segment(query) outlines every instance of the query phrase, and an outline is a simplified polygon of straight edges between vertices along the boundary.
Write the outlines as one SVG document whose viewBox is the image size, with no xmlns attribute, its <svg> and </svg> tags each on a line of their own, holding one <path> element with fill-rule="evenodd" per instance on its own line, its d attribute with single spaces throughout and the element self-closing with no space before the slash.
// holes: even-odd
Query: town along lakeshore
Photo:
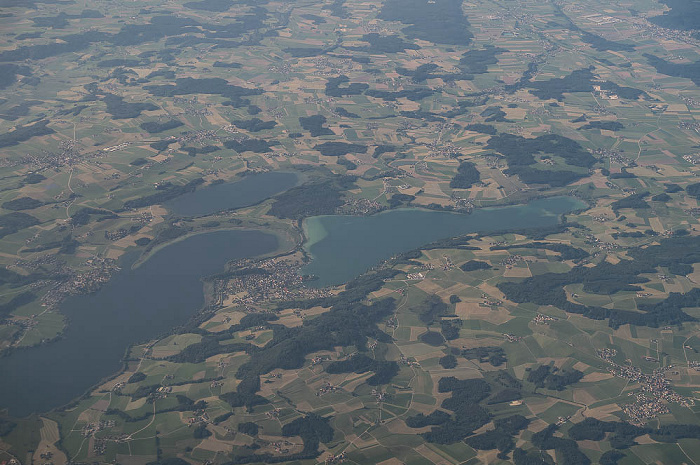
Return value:
<svg viewBox="0 0 700 465">
<path fill-rule="evenodd" d="M 536 200 L 524 205 L 477 209 L 470 214 L 464 214 L 411 208 L 392 210 L 369 216 L 343 216 L 337 215 L 310 217 L 303 222 L 307 240 L 305 247 L 312 258 L 311 262 L 301 270 L 303 274 L 313 275 L 318 278 L 309 284 L 319 287 L 340 284 L 355 277 L 381 261 L 399 253 L 407 251 L 440 239 L 476 232 L 489 232 L 542 227 L 554 225 L 560 220 L 560 215 L 586 207 L 584 203 L 572 197 L 562 196 Z"/>
<path fill-rule="evenodd" d="M 158 251 L 136 269 L 131 267 L 137 258 L 136 254 L 127 255 L 121 262 L 122 269 L 96 293 L 68 298 L 61 306 L 61 310 L 70 320 L 61 339 L 52 343 L 17 351 L 0 359 L 0 409 L 7 408 L 10 414 L 19 417 L 36 412 L 44 412 L 68 403 L 104 378 L 118 371 L 125 351 L 129 345 L 156 337 L 187 321 L 204 303 L 202 277 L 222 271 L 227 261 L 271 253 L 278 248 L 278 239 L 275 235 L 253 230 L 225 230 L 195 235 L 174 243 Z"/>
</svg>

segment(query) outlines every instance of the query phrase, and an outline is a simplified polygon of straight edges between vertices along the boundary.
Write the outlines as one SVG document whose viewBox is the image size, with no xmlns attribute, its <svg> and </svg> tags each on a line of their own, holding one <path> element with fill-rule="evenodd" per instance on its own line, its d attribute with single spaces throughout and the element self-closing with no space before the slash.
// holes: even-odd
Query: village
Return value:
<svg viewBox="0 0 700 465">
<path fill-rule="evenodd" d="M 307 287 L 304 283 L 307 279 L 299 273 L 300 266 L 298 262 L 282 257 L 257 261 L 253 260 L 243 260 L 236 262 L 231 265 L 232 272 L 226 278 L 216 279 L 215 286 L 216 300 L 221 303 L 230 301 L 234 304 L 249 310 L 255 310 L 257 305 L 265 302 L 326 297 L 332 294 L 329 289 Z"/>
<path fill-rule="evenodd" d="M 629 392 L 629 396 L 634 397 L 634 402 L 622 406 L 622 410 L 629 416 L 630 422 L 636 425 L 643 425 L 649 420 L 669 412 L 667 403 L 675 403 L 688 408 L 694 405 L 694 400 L 680 395 L 671 388 L 670 381 L 666 377 L 666 373 L 674 369 L 673 365 L 656 369 L 650 374 L 643 373 L 641 369 L 630 364 L 625 366 L 618 364 L 612 360 L 617 354 L 616 349 L 607 349 L 598 350 L 599 357 L 609 363 L 608 371 L 614 375 L 640 385 L 640 390 Z"/>
</svg>

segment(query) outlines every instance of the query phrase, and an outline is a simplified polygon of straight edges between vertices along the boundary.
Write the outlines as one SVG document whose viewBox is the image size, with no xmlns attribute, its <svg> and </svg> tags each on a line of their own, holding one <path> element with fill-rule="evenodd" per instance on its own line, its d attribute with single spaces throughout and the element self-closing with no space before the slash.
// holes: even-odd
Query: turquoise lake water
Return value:
<svg viewBox="0 0 700 465">
<path fill-rule="evenodd" d="M 526 205 L 478 209 L 470 214 L 466 214 L 420 209 L 403 209 L 391 210 L 370 216 L 319 216 L 306 219 L 304 225 L 307 237 L 306 248 L 313 260 L 303 268 L 302 273 L 317 276 L 314 286 L 323 286 L 341 284 L 355 277 L 383 260 L 437 240 L 475 232 L 486 232 L 556 225 L 562 214 L 586 207 L 584 203 L 572 197 L 554 197 L 533 201 Z"/>
</svg>

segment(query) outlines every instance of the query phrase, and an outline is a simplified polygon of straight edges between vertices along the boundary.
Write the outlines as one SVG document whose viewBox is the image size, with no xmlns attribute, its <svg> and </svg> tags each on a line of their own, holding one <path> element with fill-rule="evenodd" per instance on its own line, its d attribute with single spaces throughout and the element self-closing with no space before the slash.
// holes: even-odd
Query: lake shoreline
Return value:
<svg viewBox="0 0 700 465">
<path fill-rule="evenodd" d="M 288 236 L 277 230 L 268 229 L 262 226 L 256 227 L 249 225 L 244 226 L 240 226 L 220 227 L 208 229 L 195 230 L 169 241 L 157 245 L 151 249 L 142 253 L 135 262 L 131 265 L 131 269 L 135 269 L 148 262 L 151 257 L 160 251 L 165 249 L 170 246 L 196 236 L 223 231 L 256 231 L 273 235 L 278 238 L 280 244 L 276 250 L 254 258 L 263 258 L 280 254 L 286 254 L 290 249 L 290 244 L 294 242 L 290 235 Z"/>
<path fill-rule="evenodd" d="M 334 231 L 323 223 L 351 223 L 355 221 L 393 221 L 397 215 L 410 217 L 427 215 L 433 217 L 440 218 L 443 223 L 447 220 L 470 223 L 486 213 L 493 215 L 503 210 L 514 210 L 528 219 L 527 214 L 528 209 L 532 209 L 531 204 L 526 205 L 490 207 L 481 208 L 469 215 L 457 212 L 438 212 L 417 207 L 386 210 L 370 216 L 326 215 L 306 218 L 291 225 L 279 223 L 276 228 L 265 225 L 249 225 L 212 229 L 197 230 L 158 246 L 139 256 L 137 250 L 124 255 L 120 261 L 123 269 L 115 274 L 140 272 L 141 267 L 150 265 L 152 260 L 162 253 L 178 255 L 192 252 L 185 246 L 183 251 L 177 250 L 178 244 L 192 240 L 202 243 L 209 243 L 202 237 L 214 234 L 226 237 L 239 235 L 252 234 L 256 237 L 274 237 L 274 247 L 257 254 L 244 257 L 257 260 L 301 252 L 305 257 L 307 263 L 301 268 L 300 273 L 323 258 L 313 253 L 314 246 L 329 238 Z M 121 352 L 118 369 L 94 382 L 78 397 L 61 405 L 37 412 L 41 413 L 65 408 L 111 380 L 124 373 L 131 358 L 131 352 L 135 346 L 156 342 L 178 331 L 178 329 L 210 313 L 206 311 L 212 300 L 208 287 L 207 279 L 212 273 L 197 275 L 198 292 L 201 296 L 201 303 L 188 309 L 188 316 L 182 323 L 162 328 L 155 335 L 146 335 L 141 339 L 131 342 Z M 564 202 L 551 212 L 542 207 L 538 210 L 540 218 L 548 218 L 545 223 L 559 223 L 562 215 L 575 210 L 574 206 L 584 207 L 583 203 L 571 197 L 561 197 L 534 201 L 530 203 L 551 203 Z M 446 234 L 456 230 L 447 228 L 445 235 L 441 232 L 433 232 L 433 240 L 468 234 L 475 231 L 471 230 L 457 234 Z M 348 273 L 356 277 L 388 257 L 384 257 L 358 272 L 350 265 Z M 337 286 L 343 283 L 324 283 L 323 275 L 319 277 L 319 287 L 328 285 Z M 403 251 L 433 242 L 418 238 L 420 243 Z M 226 260 L 217 270 L 224 270 L 235 257 Z M 492 227 L 480 225 L 475 229 L 488 232 Z M 441 222 L 429 221 L 430 228 L 438 227 Z M 335 264 L 342 264 L 341 269 L 346 266 L 341 259 L 337 259 Z M 403 227 L 396 230 L 403 231 L 410 231 L 411 227 Z M 70 318 L 70 311 L 63 314 Z M 104 286 L 110 286 L 111 280 Z"/>
<path fill-rule="evenodd" d="M 473 233 L 544 227 L 559 223 L 563 215 L 589 207 L 582 201 L 568 195 L 537 199 L 525 204 L 479 208 L 468 214 L 451 211 L 439 211 L 415 207 L 386 210 L 367 216 L 335 215 L 321 215 L 304 219 L 302 224 L 306 237 L 303 249 L 311 261 L 301 268 L 302 273 L 318 277 L 313 287 L 335 286 L 347 281 L 389 258 L 394 254 L 404 252 L 438 240 Z"/>
<path fill-rule="evenodd" d="M 224 212 L 237 210 L 258 205 L 304 182 L 306 178 L 301 172 L 283 171 L 270 171 L 245 175 L 236 180 L 211 184 L 206 185 L 192 192 L 184 194 L 162 204 L 170 216 L 176 218 L 201 218 Z M 232 203 L 222 201 L 224 197 L 233 197 L 237 200 Z M 208 208 L 201 208 L 201 204 L 205 204 Z M 211 204 L 219 206 L 212 209 Z"/>
<path fill-rule="evenodd" d="M 196 234 L 160 250 L 135 270 L 130 267 L 131 260 L 135 260 L 135 253 L 127 254 L 121 270 L 96 293 L 69 297 L 61 310 L 70 321 L 61 338 L 53 343 L 29 348 L 0 359 L 0 369 L 6 376 L 0 387 L 0 398 L 13 416 L 24 417 L 33 413 L 44 413 L 71 403 L 71 399 L 80 398 L 124 369 L 124 363 L 130 347 L 159 339 L 176 331 L 202 314 L 211 300 L 205 293 L 205 277 L 225 270 L 229 261 L 245 258 L 257 258 L 274 255 L 289 249 L 293 241 L 281 240 L 273 231 L 229 229 Z M 23 392 L 19 386 L 37 385 L 42 387 L 31 392 Z M 83 360 L 79 365 L 72 362 L 79 359 Z"/>
</svg>

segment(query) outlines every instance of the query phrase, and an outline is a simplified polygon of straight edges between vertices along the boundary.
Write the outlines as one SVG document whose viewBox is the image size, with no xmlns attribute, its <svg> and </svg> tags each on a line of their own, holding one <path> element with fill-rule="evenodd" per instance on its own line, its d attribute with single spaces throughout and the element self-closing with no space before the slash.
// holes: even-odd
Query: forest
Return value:
<svg viewBox="0 0 700 465">
<path fill-rule="evenodd" d="M 604 421 L 593 418 L 587 418 L 568 429 L 568 436 L 575 440 L 589 440 L 600 441 L 606 438 L 607 433 L 612 433 L 607 437 L 612 447 L 616 449 L 626 449 L 636 444 L 635 439 L 648 433 L 654 441 L 673 443 L 684 438 L 700 438 L 700 426 L 693 424 L 671 424 L 658 427 L 644 426 L 636 426 L 626 422 Z"/>
<path fill-rule="evenodd" d="M 417 310 L 420 320 L 427 325 L 433 324 L 438 318 L 447 314 L 449 310 L 449 306 L 438 296 L 434 294 L 430 294 L 418 305 Z"/>
<path fill-rule="evenodd" d="M 644 199 L 649 196 L 649 192 L 644 191 L 642 192 L 635 193 L 616 201 L 611 204 L 613 211 L 617 213 L 621 209 L 627 208 L 636 209 L 647 209 L 651 208 L 650 206 Z"/>
<path fill-rule="evenodd" d="M 298 117 L 299 121 L 302 128 L 310 132 L 311 137 L 318 137 L 326 135 L 334 135 L 334 132 L 328 128 L 323 126 L 326 122 L 326 118 L 322 115 L 313 115 L 308 117 Z"/>
<path fill-rule="evenodd" d="M 29 210 L 37 208 L 43 205 L 43 202 L 37 200 L 30 197 L 24 196 L 2 203 L 1 206 L 2 208 L 7 210 L 16 211 Z"/>
<path fill-rule="evenodd" d="M 580 260 L 589 257 L 589 253 L 581 249 L 562 243 L 550 243 L 537 241 L 535 242 L 520 244 L 491 246 L 489 250 L 502 250 L 525 249 L 539 249 L 550 250 L 559 253 L 559 260 Z"/>
<path fill-rule="evenodd" d="M 527 373 L 527 381 L 532 383 L 539 388 L 545 388 L 549 390 L 563 391 L 569 385 L 578 382 L 583 376 L 582 372 L 574 369 L 560 370 L 549 365 L 541 365 L 535 368 L 530 368 L 526 369 Z"/>
<path fill-rule="evenodd" d="M 367 145 L 341 142 L 326 142 L 321 144 L 317 144 L 313 148 L 325 156 L 341 156 L 353 153 L 366 153 L 368 149 Z"/>
<path fill-rule="evenodd" d="M 354 183 L 355 178 L 351 176 L 340 176 L 328 180 L 315 182 L 293 188 L 277 196 L 271 206 L 268 214 L 281 218 L 302 219 L 306 217 L 335 213 L 336 209 L 344 204 L 342 193 Z"/>
<path fill-rule="evenodd" d="M 565 93 L 590 92 L 593 90 L 593 85 L 600 85 L 601 89 L 616 94 L 621 98 L 635 100 L 640 97 L 648 95 L 645 92 L 638 89 L 627 87 L 623 87 L 609 81 L 605 81 L 599 82 L 593 73 L 592 68 L 582 69 L 572 71 L 569 75 L 562 78 L 554 78 L 542 81 L 528 81 L 522 85 L 531 89 L 530 93 L 543 100 L 552 99 L 563 101 Z"/>
<path fill-rule="evenodd" d="M 265 140 L 252 138 L 239 141 L 234 139 L 223 142 L 226 148 L 232 149 L 240 153 L 248 152 L 259 153 L 265 153 L 270 151 L 272 146 L 276 144 L 276 142 L 269 142 Z"/>
<path fill-rule="evenodd" d="M 692 272 L 692 264 L 700 262 L 700 254 L 698 246 L 699 238 L 691 236 L 680 236 L 661 240 L 659 245 L 628 249 L 631 260 L 624 260 L 614 265 L 604 261 L 591 268 L 578 266 L 565 273 L 547 273 L 528 278 L 518 282 L 504 282 L 497 285 L 509 300 L 516 302 L 531 302 L 543 305 L 554 305 L 568 312 L 580 314 L 593 319 L 602 319 L 609 318 L 609 325 L 614 328 L 627 324 L 656 327 L 695 320 L 683 310 L 683 308 L 699 306 L 700 301 L 700 289 L 694 289 L 685 294 L 671 293 L 668 298 L 654 304 L 638 304 L 639 312 L 586 306 L 569 301 L 564 290 L 565 286 L 575 283 L 583 283 L 583 291 L 600 294 L 613 294 L 623 291 L 638 291 L 642 288 L 635 285 L 647 282 L 647 278 L 639 276 L 644 273 L 655 273 L 659 267 L 667 268 L 670 273 L 683 275 Z"/>
<path fill-rule="evenodd" d="M 541 450 L 549 450 L 554 449 L 562 458 L 561 465 L 589 465 L 592 461 L 580 450 L 576 441 L 556 436 L 553 434 L 559 429 L 555 423 L 545 429 L 533 435 L 531 439 L 532 444 L 537 448 Z"/>
<path fill-rule="evenodd" d="M 700 7 L 699 2 L 679 0 L 660 0 L 671 9 L 665 12 L 661 15 L 651 17 L 649 21 L 663 27 L 674 29 L 687 30 L 696 30 L 700 29 Z M 694 37 L 698 37 L 697 32 Z"/>
<path fill-rule="evenodd" d="M 3 148 L 17 145 L 30 139 L 33 137 L 37 137 L 46 135 L 55 134 L 54 130 L 48 127 L 48 121 L 42 120 L 30 125 L 18 126 L 12 131 L 6 133 L 0 134 L 0 148 Z"/>
<path fill-rule="evenodd" d="M 139 117 L 143 111 L 154 111 L 160 109 L 152 103 L 144 103 L 140 102 L 134 103 L 125 102 L 123 97 L 111 94 L 106 94 L 102 100 L 106 105 L 106 112 L 112 115 L 112 119 L 130 119 Z"/>
<path fill-rule="evenodd" d="M 578 128 L 578 129 L 583 130 L 589 129 L 606 130 L 615 132 L 624 129 L 624 125 L 619 122 L 615 121 L 592 121 Z"/>
<path fill-rule="evenodd" d="M 415 89 L 406 89 L 398 91 L 368 90 L 365 93 L 365 95 L 389 101 L 395 101 L 402 98 L 405 98 L 412 101 L 419 101 L 432 95 L 434 91 L 428 88 L 417 88 Z"/>
<path fill-rule="evenodd" d="M 458 188 L 461 189 L 467 189 L 480 180 L 480 173 L 473 162 L 466 161 L 461 161 L 457 173 L 450 182 L 450 187 L 454 189 Z"/>
<path fill-rule="evenodd" d="M 459 380 L 453 377 L 444 377 L 439 380 L 438 387 L 438 393 L 451 393 L 451 397 L 442 401 L 441 405 L 443 409 L 452 411 L 455 415 L 445 419 L 443 414 L 433 413 L 424 418 L 419 417 L 406 419 L 414 424 L 420 424 L 429 421 L 435 423 L 440 422 L 428 432 L 422 434 L 423 438 L 430 442 L 440 444 L 450 444 L 462 440 L 471 434 L 477 429 L 490 421 L 491 417 L 490 413 L 483 407 L 479 403 L 488 397 L 491 390 L 490 385 L 482 379 L 475 379 Z"/>
<path fill-rule="evenodd" d="M 156 96 L 165 97 L 171 97 L 180 95 L 195 94 L 204 94 L 219 95 L 230 100 L 233 106 L 239 106 L 248 105 L 250 102 L 242 98 L 246 96 L 261 95 L 262 90 L 245 88 L 238 86 L 229 84 L 226 80 L 219 78 L 187 78 L 177 78 L 174 84 L 145 86 L 144 89 Z"/>
<path fill-rule="evenodd" d="M 462 10 L 462 0 L 446 0 L 430 4 L 420 0 L 385 0 L 379 18 L 388 21 L 399 21 L 407 26 L 401 30 L 409 38 L 424 40 L 438 44 L 459 45 L 468 45 L 473 37 L 470 29 L 470 25 Z"/>
<path fill-rule="evenodd" d="M 465 130 L 467 130 L 490 135 L 494 135 L 497 133 L 497 129 L 492 125 L 485 124 L 479 123 L 471 123 L 465 126 Z"/>
<path fill-rule="evenodd" d="M 483 433 L 469 437 L 464 441 L 471 447 L 478 450 L 488 450 L 499 449 L 498 458 L 502 460 L 508 460 L 507 453 L 513 449 L 515 445 L 513 437 L 518 434 L 529 425 L 530 420 L 521 415 L 517 414 L 511 416 L 494 420 L 494 428 Z"/>
<path fill-rule="evenodd" d="M 372 54 L 397 53 L 407 50 L 417 50 L 421 48 L 418 45 L 404 41 L 403 39 L 398 36 L 392 35 L 386 36 L 375 33 L 370 33 L 363 36 L 361 40 L 369 43 L 369 47 L 363 47 L 355 48 L 355 50 L 362 51 Z M 354 48 L 348 48 L 352 50 Z"/>
<path fill-rule="evenodd" d="M 500 366 L 507 361 L 504 350 L 502 348 L 493 346 L 484 346 L 476 348 L 462 349 L 460 354 L 468 360 L 477 360 L 481 363 L 489 362 L 492 366 L 496 367 Z"/>
<path fill-rule="evenodd" d="M 580 168 L 590 168 L 596 163 L 596 159 L 579 144 L 575 141 L 566 137 L 554 134 L 545 135 L 534 138 L 526 138 L 511 134 L 501 134 L 490 138 L 486 147 L 502 154 L 507 159 L 508 167 L 505 173 L 518 175 L 523 182 L 539 184 L 548 184 L 553 187 L 565 185 L 582 178 L 588 175 L 587 171 L 578 170 L 574 171 L 561 170 L 557 171 L 531 167 L 537 164 L 535 155 L 539 153 L 557 156 L 563 159 L 570 166 Z"/>
<path fill-rule="evenodd" d="M 325 94 L 330 97 L 341 97 L 346 96 L 359 95 L 369 88 L 369 85 L 364 83 L 352 83 L 347 86 L 340 87 L 342 85 L 349 82 L 349 78 L 344 75 L 337 76 L 339 77 L 329 79 L 326 83 L 325 88 Z"/>
<path fill-rule="evenodd" d="M 468 272 L 487 269 L 489 269 L 492 267 L 487 262 L 475 260 L 470 260 L 459 266 L 462 271 Z"/>
<path fill-rule="evenodd" d="M 145 122 L 140 125 L 141 128 L 151 134 L 158 133 L 177 128 L 183 126 L 183 123 L 177 120 L 171 120 L 163 123 L 155 122 Z"/>
<path fill-rule="evenodd" d="M 14 233 L 25 228 L 39 224 L 40 222 L 37 218 L 22 212 L 13 212 L 8 214 L 0 215 L 0 238 Z"/>
<path fill-rule="evenodd" d="M 258 118 L 253 118 L 248 120 L 236 120 L 232 121 L 233 125 L 241 129 L 246 130 L 250 132 L 257 132 L 274 128 L 278 124 L 274 121 L 263 121 Z"/>
</svg>

